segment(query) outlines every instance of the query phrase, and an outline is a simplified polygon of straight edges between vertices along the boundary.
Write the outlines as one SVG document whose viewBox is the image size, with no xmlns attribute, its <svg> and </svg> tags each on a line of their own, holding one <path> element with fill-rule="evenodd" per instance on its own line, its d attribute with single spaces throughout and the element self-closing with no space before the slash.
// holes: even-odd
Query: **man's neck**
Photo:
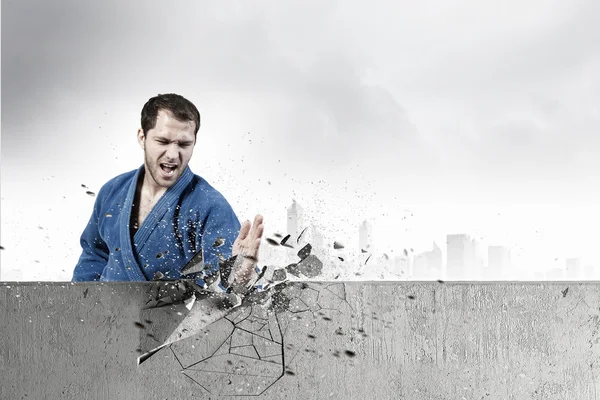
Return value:
<svg viewBox="0 0 600 400">
<path fill-rule="evenodd" d="M 141 185 L 139 185 L 140 193 L 144 193 L 151 198 L 156 198 L 161 196 L 166 192 L 167 188 L 157 185 L 149 174 L 145 172 L 145 167 L 143 171 L 143 176 L 141 180 Z"/>
</svg>

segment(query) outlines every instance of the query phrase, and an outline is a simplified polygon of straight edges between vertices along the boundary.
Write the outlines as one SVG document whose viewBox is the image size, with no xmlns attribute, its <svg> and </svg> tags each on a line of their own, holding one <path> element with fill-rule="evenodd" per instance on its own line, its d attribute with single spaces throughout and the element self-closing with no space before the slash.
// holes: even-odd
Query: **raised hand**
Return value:
<svg viewBox="0 0 600 400">
<path fill-rule="evenodd" d="M 252 225 L 249 220 L 245 221 L 242 225 L 239 234 L 232 247 L 232 256 L 238 256 L 234 273 L 235 275 L 234 285 L 239 286 L 246 286 L 250 280 L 256 264 L 258 260 L 260 245 L 264 229 L 263 218 L 261 214 L 256 215 Z M 242 261 L 238 260 L 242 257 Z"/>
</svg>

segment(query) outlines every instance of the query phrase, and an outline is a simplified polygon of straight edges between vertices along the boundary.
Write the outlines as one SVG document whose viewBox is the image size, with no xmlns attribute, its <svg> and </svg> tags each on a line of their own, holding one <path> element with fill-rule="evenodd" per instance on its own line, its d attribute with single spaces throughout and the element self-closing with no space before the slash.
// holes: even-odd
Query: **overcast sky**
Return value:
<svg viewBox="0 0 600 400">
<path fill-rule="evenodd" d="M 600 68 L 600 3 L 594 0 L 503 2 L 454 1 L 390 2 L 386 0 L 360 1 L 131 1 L 2 0 L 2 232 L 2 275 L 13 269 L 23 270 L 23 279 L 68 280 L 79 255 L 79 236 L 91 213 L 94 198 L 86 195 L 81 183 L 96 192 L 109 178 L 138 167 L 144 159 L 135 137 L 142 105 L 156 93 L 177 92 L 192 100 L 200 110 L 203 120 L 191 168 L 223 192 L 242 220 L 264 212 L 268 233 L 285 230 L 285 210 L 295 198 L 327 236 L 355 244 L 358 224 L 365 218 L 373 222 L 378 249 L 429 248 L 434 238 L 444 246 L 446 233 L 470 233 L 491 242 L 521 248 L 524 263 L 541 254 L 549 259 L 579 256 L 598 263 L 597 240 L 599 186 Z"/>
</svg>

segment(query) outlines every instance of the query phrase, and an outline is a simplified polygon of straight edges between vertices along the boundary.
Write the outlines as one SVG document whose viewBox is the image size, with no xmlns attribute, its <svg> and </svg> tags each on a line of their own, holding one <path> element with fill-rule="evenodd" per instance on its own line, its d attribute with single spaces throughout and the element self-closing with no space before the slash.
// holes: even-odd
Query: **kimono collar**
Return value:
<svg viewBox="0 0 600 400">
<path fill-rule="evenodd" d="M 128 276 L 131 281 L 143 281 L 148 280 L 136 259 L 136 257 L 133 250 L 135 246 L 136 252 L 140 252 L 147 242 L 152 233 L 159 223 L 169 208 L 177 204 L 182 193 L 188 185 L 192 182 L 194 175 L 188 165 L 182 174 L 174 184 L 166 190 L 154 206 L 133 237 L 133 243 L 130 233 L 130 226 L 132 206 L 134 200 L 138 180 L 141 172 L 145 170 L 143 164 L 137 171 L 131 181 L 124 206 L 124 214 L 120 224 L 120 236 L 124 262 L 126 263 L 125 270 Z"/>
</svg>

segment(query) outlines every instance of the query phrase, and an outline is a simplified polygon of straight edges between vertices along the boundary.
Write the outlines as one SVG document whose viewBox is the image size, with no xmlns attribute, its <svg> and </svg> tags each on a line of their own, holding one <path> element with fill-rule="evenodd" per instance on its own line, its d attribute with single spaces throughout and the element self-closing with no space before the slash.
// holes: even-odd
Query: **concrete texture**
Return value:
<svg viewBox="0 0 600 400">
<path fill-rule="evenodd" d="M 236 310 L 229 319 L 218 320 L 205 332 L 160 351 L 137 367 L 138 350 L 150 336 L 171 329 L 186 315 L 155 309 L 151 321 L 141 309 L 157 283 L 57 283 L 22 284 L 0 283 L 0 399 L 143 399 L 234 398 L 228 395 L 254 395 L 266 399 L 545 399 L 597 400 L 600 393 L 600 285 L 596 283 L 455 283 L 393 282 L 293 284 L 281 308 L 270 312 L 258 306 Z M 133 325 L 146 319 L 145 330 Z"/>
</svg>

